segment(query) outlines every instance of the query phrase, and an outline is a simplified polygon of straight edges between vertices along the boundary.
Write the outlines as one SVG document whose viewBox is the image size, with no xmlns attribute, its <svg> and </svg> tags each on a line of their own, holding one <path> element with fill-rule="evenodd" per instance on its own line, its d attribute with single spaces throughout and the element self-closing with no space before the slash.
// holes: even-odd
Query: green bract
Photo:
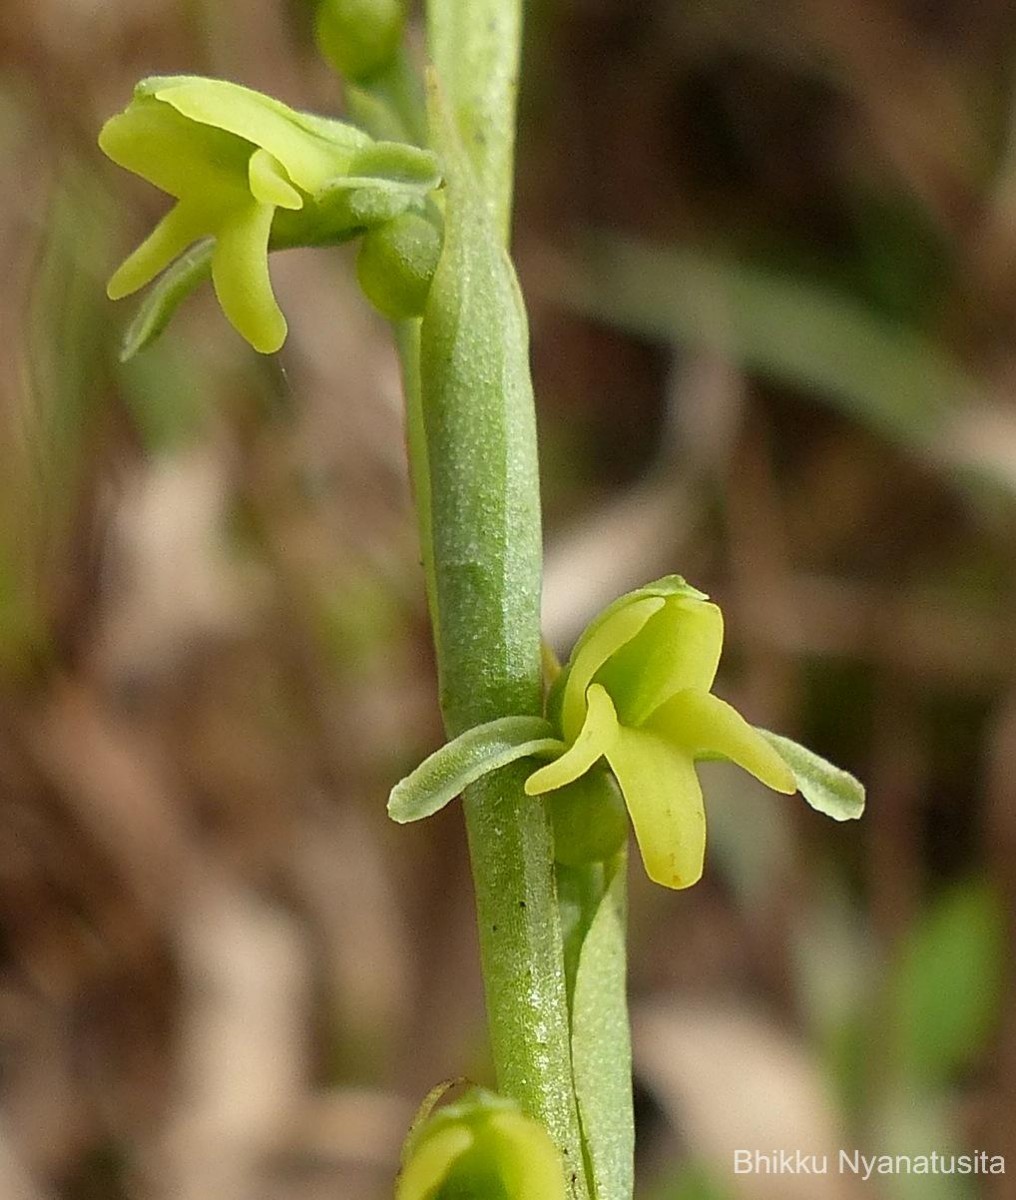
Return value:
<svg viewBox="0 0 1016 1200">
<path fill-rule="evenodd" d="M 678 576 L 670 576 L 619 598 L 594 620 L 578 640 L 567 665 L 553 686 L 543 730 L 530 719 L 508 746 L 503 722 L 477 728 L 440 750 L 395 789 L 388 809 L 397 820 L 414 820 L 446 802 L 462 777 L 460 741 L 471 746 L 469 782 L 517 757 L 550 758 L 527 778 L 525 791 L 533 797 L 573 787 L 604 759 L 621 787 L 649 878 L 672 889 L 690 886 L 701 877 L 705 846 L 705 817 L 695 761 L 727 758 L 778 792 L 791 793 L 799 789 L 813 808 L 842 821 L 862 815 L 865 791 L 856 779 L 790 740 L 749 725 L 731 706 L 710 693 L 722 648 L 723 622 L 719 608 Z M 557 845 L 558 861 L 584 861 L 585 848 Z M 569 799 L 566 821 L 554 820 L 558 844 L 568 824 L 575 828 L 574 797 Z M 485 765 L 481 760 L 486 728 L 500 732 Z"/>
<path fill-rule="evenodd" d="M 544 1128 L 523 1114 L 514 1102 L 476 1088 L 456 1103 L 440 1109 L 412 1131 L 403 1152 L 403 1166 L 396 1185 L 395 1200 L 537 1200 L 565 1200 L 565 1183 L 561 1157 Z"/>
<path fill-rule="evenodd" d="M 214 238 L 210 268 L 216 294 L 227 318 L 255 349 L 267 353 L 278 349 L 286 337 L 286 323 L 272 292 L 267 259 L 269 247 L 341 241 L 401 213 L 440 181 L 435 158 L 430 153 L 398 144 L 373 142 L 366 134 L 342 122 L 296 111 L 265 95 L 226 81 L 187 76 L 149 78 L 140 83 L 128 108 L 105 123 L 98 142 L 109 158 L 176 198 L 176 204 L 112 276 L 107 291 L 114 300 L 139 290 L 200 239 Z M 180 290 L 175 281 L 165 303 L 176 305 Z M 198 269 L 186 279 L 190 286 L 203 275 Z M 160 316 L 149 317 L 155 327 Z"/>
</svg>

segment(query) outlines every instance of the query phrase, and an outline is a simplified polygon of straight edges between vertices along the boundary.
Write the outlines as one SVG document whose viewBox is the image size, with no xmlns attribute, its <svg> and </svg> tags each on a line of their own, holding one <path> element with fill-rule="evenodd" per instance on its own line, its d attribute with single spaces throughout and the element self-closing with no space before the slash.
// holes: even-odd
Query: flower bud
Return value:
<svg viewBox="0 0 1016 1200">
<path fill-rule="evenodd" d="M 476 1088 L 456 1103 L 440 1109 L 411 1132 L 403 1152 L 403 1166 L 396 1185 L 395 1200 L 491 1200 L 495 1197 L 505 1200 L 565 1200 L 564 1174 L 560 1154 L 542 1126 L 524 1114 L 514 1102 Z"/>
<path fill-rule="evenodd" d="M 367 232 L 362 240 L 357 261 L 357 275 L 365 295 L 380 313 L 392 320 L 408 319 L 422 314 L 441 249 L 441 236 L 432 223 L 417 213 L 409 212 Z"/>
<path fill-rule="evenodd" d="M 316 19 L 316 38 L 320 51 L 332 67 L 349 81 L 357 82 L 370 77 L 386 66 L 394 55 L 402 35 L 406 6 L 404 0 L 321 0 Z"/>
</svg>

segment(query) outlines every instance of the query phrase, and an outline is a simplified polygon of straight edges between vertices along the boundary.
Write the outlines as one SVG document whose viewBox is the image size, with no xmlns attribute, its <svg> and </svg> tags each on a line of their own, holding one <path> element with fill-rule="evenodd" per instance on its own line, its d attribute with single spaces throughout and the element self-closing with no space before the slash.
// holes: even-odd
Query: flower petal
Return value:
<svg viewBox="0 0 1016 1200">
<path fill-rule="evenodd" d="M 562 699 L 561 724 L 565 739 L 570 741 L 576 738 L 584 720 L 587 691 L 593 678 L 609 658 L 638 634 L 650 619 L 664 607 L 665 601 L 662 597 L 649 596 L 619 606 L 604 619 L 594 622 L 576 645 L 567 672 Z"/>
<path fill-rule="evenodd" d="M 252 203 L 231 217 L 218 232 L 212 263 L 212 277 L 216 293 L 225 315 L 241 335 L 260 353 L 271 353 L 279 349 L 285 340 L 287 329 L 286 321 L 275 299 L 268 270 L 267 247 L 274 211 L 271 205 Z"/>
<path fill-rule="evenodd" d="M 312 124 L 282 103 L 255 91 L 227 81 L 190 77 L 168 78 L 149 82 L 155 96 L 191 121 L 223 130 L 269 152 L 283 165 L 294 183 L 307 192 L 313 192 L 331 177 L 344 172 L 355 148 L 370 141 L 366 136 L 338 122 L 316 121 L 322 130 L 335 127 L 337 140 L 330 140 L 311 130 Z"/>
<path fill-rule="evenodd" d="M 721 610 L 713 603 L 692 598 L 675 597 L 667 599 L 664 607 L 647 622 L 644 628 L 606 663 L 597 678 L 613 697 L 622 725 L 640 726 L 657 707 L 677 691 L 688 688 L 708 692 L 715 677 L 723 641 L 723 620 Z"/>
<path fill-rule="evenodd" d="M 529 775 L 524 786 L 526 794 L 532 796 L 543 794 L 572 782 L 584 774 L 602 756 L 609 751 L 617 735 L 618 728 L 616 715 L 610 697 L 601 686 L 594 684 L 588 688 L 586 717 L 579 734 L 563 755 Z"/>
<path fill-rule="evenodd" d="M 265 149 L 257 149 L 251 156 L 248 165 L 248 177 L 251 192 L 255 199 L 264 204 L 269 204 L 291 210 L 300 210 L 303 206 L 303 198 L 289 181 L 281 164 Z"/>
<path fill-rule="evenodd" d="M 301 129 L 335 145 L 348 148 L 350 153 L 371 144 L 373 139 L 359 128 L 344 121 L 294 109 L 271 96 L 229 81 L 211 80 L 204 76 L 179 74 L 164 76 L 151 76 L 139 81 L 134 90 L 136 97 L 156 96 L 168 91 L 186 86 L 202 85 L 211 82 L 223 88 L 245 93 L 256 103 L 278 113 L 294 123 Z"/>
<path fill-rule="evenodd" d="M 693 758 L 722 757 L 736 763 L 775 791 L 790 794 L 798 789 L 794 772 L 777 750 L 730 705 L 712 694 L 686 689 L 668 700 L 653 713 L 646 726 L 682 748 Z"/>
<path fill-rule="evenodd" d="M 208 214 L 197 204 L 179 202 L 158 223 L 149 235 L 116 270 L 106 286 L 109 298 L 115 300 L 131 294 L 146 285 L 194 242 L 211 231 L 208 224 Z"/>
<path fill-rule="evenodd" d="M 702 876 L 705 849 L 705 820 L 701 790 L 692 759 L 685 752 L 654 732 L 642 729 L 629 729 L 621 725 L 607 758 L 624 794 L 647 873 L 653 881 L 672 888 L 684 888 L 692 885 Z"/>
<path fill-rule="evenodd" d="M 125 110 L 106 121 L 99 135 L 99 146 L 111 160 L 176 198 L 197 197 L 210 208 L 218 210 L 224 204 L 237 203 L 247 192 L 246 170 L 251 147 L 225 131 L 195 124 L 153 96 L 135 97 Z"/>
</svg>

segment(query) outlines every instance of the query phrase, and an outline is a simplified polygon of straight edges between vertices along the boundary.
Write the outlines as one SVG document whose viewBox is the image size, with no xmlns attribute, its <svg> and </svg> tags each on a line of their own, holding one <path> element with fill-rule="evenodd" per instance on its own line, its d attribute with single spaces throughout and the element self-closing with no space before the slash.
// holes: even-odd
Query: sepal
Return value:
<svg viewBox="0 0 1016 1200">
<path fill-rule="evenodd" d="M 832 764 L 809 749 L 784 736 L 760 728 L 756 731 L 774 748 L 794 775 L 797 789 L 813 809 L 837 821 L 853 820 L 862 817 L 865 808 L 866 792 L 864 785 L 850 773 Z"/>
<path fill-rule="evenodd" d="M 556 737 L 550 723 L 539 717 L 509 716 L 472 728 L 437 750 L 392 789 L 388 803 L 388 815 L 398 823 L 408 823 L 422 819 L 437 812 L 480 778 L 521 758 L 556 755 L 566 748 Z"/>
</svg>

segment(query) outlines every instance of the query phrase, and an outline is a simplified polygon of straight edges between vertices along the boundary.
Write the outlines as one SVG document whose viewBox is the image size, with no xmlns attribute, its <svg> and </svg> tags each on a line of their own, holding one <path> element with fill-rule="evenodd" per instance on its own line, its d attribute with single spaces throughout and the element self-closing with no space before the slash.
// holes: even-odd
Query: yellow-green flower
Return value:
<svg viewBox="0 0 1016 1200">
<path fill-rule="evenodd" d="M 723 619 L 719 608 L 678 576 L 670 576 L 619 598 L 586 628 L 550 693 L 547 718 L 507 717 L 470 730 L 435 753 L 392 791 L 388 813 L 398 821 L 416 820 L 437 810 L 479 777 L 521 758 L 549 759 L 530 774 L 524 788 L 530 796 L 548 796 L 557 837 L 571 837 L 577 845 L 556 848 L 559 862 L 580 861 L 592 845 L 598 855 L 608 853 L 617 826 L 601 764 L 606 763 L 624 796 L 648 876 L 666 887 L 683 888 L 694 884 L 702 874 L 706 838 L 703 799 L 695 765 L 701 759 L 728 759 L 780 793 L 800 792 L 812 807 L 840 821 L 861 816 L 865 791 L 856 779 L 785 737 L 752 726 L 729 705 L 711 693 L 722 649 Z M 584 805 L 603 838 L 580 831 L 579 811 Z M 557 813 L 558 795 L 565 804 Z"/>
<path fill-rule="evenodd" d="M 187 76 L 149 78 L 139 84 L 127 109 L 106 121 L 99 138 L 100 147 L 112 160 L 176 198 L 173 208 L 112 276 L 107 291 L 114 300 L 141 289 L 198 240 L 212 237 L 211 275 L 223 311 L 240 334 L 261 352 L 277 351 L 286 337 L 286 323 L 273 294 L 268 268 L 268 249 L 278 220 L 285 218 L 285 245 L 339 240 L 369 226 L 373 220 L 380 222 L 405 209 L 413 196 L 436 185 L 438 178 L 434 156 L 414 148 L 373 142 L 366 134 L 342 122 L 293 110 L 274 99 L 230 82 Z M 355 199 L 369 194 L 370 201 L 357 213 Z"/>
<path fill-rule="evenodd" d="M 478 1200 L 565 1200 L 565 1184 L 561 1156 L 543 1127 L 523 1113 L 514 1102 L 476 1088 L 459 1101 L 440 1109 L 411 1132 L 403 1153 L 403 1166 L 396 1185 L 395 1200 Z"/>
<path fill-rule="evenodd" d="M 705 814 L 695 763 L 700 758 L 725 758 L 737 763 L 774 790 L 790 794 L 797 789 L 794 773 L 774 747 L 726 702 L 711 694 L 723 642 L 723 621 L 720 609 L 677 577 L 669 577 L 614 604 L 582 635 L 558 683 L 552 703 L 565 751 L 529 777 L 524 788 L 529 795 L 541 795 L 572 783 L 604 757 L 621 787 L 649 877 L 673 889 L 687 887 L 701 877 L 705 847 Z"/>
</svg>

